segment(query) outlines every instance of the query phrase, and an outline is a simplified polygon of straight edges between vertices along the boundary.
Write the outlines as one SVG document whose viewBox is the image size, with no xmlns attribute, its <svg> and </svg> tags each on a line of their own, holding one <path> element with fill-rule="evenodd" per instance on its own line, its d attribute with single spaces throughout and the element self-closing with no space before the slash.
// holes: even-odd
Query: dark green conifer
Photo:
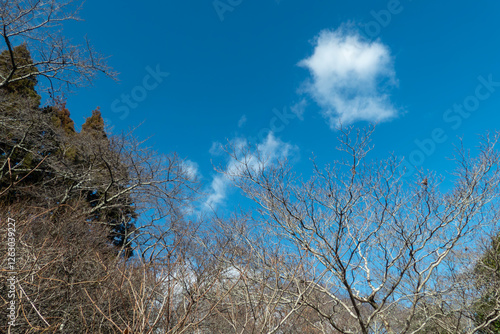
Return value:
<svg viewBox="0 0 500 334">
<path fill-rule="evenodd" d="M 21 44 L 13 49 L 14 67 L 13 65 L 12 58 L 9 51 L 5 50 L 0 53 L 0 73 L 2 82 L 7 77 L 12 76 L 11 81 L 8 85 L 3 88 L 3 93 L 12 99 L 22 97 L 25 99 L 29 99 L 32 104 L 37 107 L 40 105 L 41 97 L 36 91 L 35 88 L 38 82 L 36 75 L 30 74 L 32 75 L 27 76 L 28 74 L 38 72 L 34 64 L 26 44 Z"/>
</svg>

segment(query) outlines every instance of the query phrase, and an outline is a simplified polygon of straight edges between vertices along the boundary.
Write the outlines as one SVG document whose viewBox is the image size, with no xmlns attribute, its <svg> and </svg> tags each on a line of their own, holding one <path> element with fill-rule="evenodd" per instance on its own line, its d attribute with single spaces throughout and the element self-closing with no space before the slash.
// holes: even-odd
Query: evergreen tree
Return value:
<svg viewBox="0 0 500 334">
<path fill-rule="evenodd" d="M 109 226 L 108 241 L 127 256 L 132 256 L 130 239 L 135 228 L 134 223 L 136 216 L 129 191 L 124 190 L 128 187 L 128 168 L 121 160 L 120 152 L 115 151 L 104 129 L 104 121 L 98 107 L 83 125 L 80 134 L 75 131 L 74 123 L 64 102 L 60 102 L 43 108 L 39 108 L 40 98 L 35 89 L 37 78 L 31 76 L 23 80 L 15 81 L 0 89 L 0 95 L 4 97 L 0 102 L 0 120 L 5 127 L 0 134 L 0 202 L 7 205 L 21 202 L 49 209 L 66 205 L 82 198 L 86 200 L 87 206 L 80 208 L 82 215 L 86 215 L 90 221 Z M 26 46 L 15 47 L 16 63 L 26 66 L 15 72 L 15 76 L 21 76 L 32 61 Z M 8 62 L 3 60 L 9 55 L 5 52 L 0 55 L 0 74 L 6 77 L 11 69 Z"/>
<path fill-rule="evenodd" d="M 92 116 L 87 118 L 85 123 L 82 126 L 82 133 L 88 133 L 106 138 L 107 137 L 104 128 L 104 121 L 101 114 L 99 106 L 92 112 Z"/>
<path fill-rule="evenodd" d="M 0 53 L 0 74 L 3 79 L 12 75 L 12 79 L 27 77 L 21 80 L 10 82 L 1 90 L 8 98 L 11 103 L 20 98 L 30 100 L 33 105 L 37 107 L 39 106 L 41 99 L 40 95 L 36 92 L 35 88 L 38 82 L 37 76 L 32 73 L 37 73 L 37 69 L 33 65 L 33 61 L 26 44 L 21 44 L 13 49 L 14 61 L 16 68 L 14 69 L 9 51 L 5 50 Z"/>
<path fill-rule="evenodd" d="M 66 135 L 72 135 L 76 133 L 73 120 L 71 118 L 69 110 L 66 107 L 65 103 L 60 104 L 62 105 L 57 106 L 49 107 L 52 114 L 52 120 L 55 126 L 63 129 Z"/>
<path fill-rule="evenodd" d="M 489 248 L 475 266 L 474 271 L 476 287 L 480 294 L 479 298 L 473 305 L 474 319 L 476 326 L 491 322 L 487 327 L 477 333 L 500 333 L 500 301 L 500 233 L 492 238 Z"/>
</svg>

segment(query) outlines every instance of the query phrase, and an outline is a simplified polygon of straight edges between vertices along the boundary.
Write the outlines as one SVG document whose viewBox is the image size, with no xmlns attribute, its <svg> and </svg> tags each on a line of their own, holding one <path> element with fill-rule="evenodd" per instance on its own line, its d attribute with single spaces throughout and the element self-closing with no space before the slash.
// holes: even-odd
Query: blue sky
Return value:
<svg viewBox="0 0 500 334">
<path fill-rule="evenodd" d="M 232 193 L 227 184 L 213 169 L 213 165 L 227 166 L 226 157 L 218 154 L 217 143 L 250 141 L 276 158 L 286 156 L 294 161 L 298 172 L 307 177 L 311 168 L 310 159 L 314 153 L 320 163 L 338 158 L 335 125 L 339 120 L 359 128 L 378 121 L 371 158 L 383 158 L 392 153 L 405 158 L 413 166 L 445 173 L 452 167 L 446 158 L 451 156 L 458 137 L 463 137 L 467 146 L 474 147 L 479 134 L 498 129 L 500 105 L 500 26 L 498 22 L 500 2 L 491 0 L 477 2 L 412 0 L 391 1 L 300 1 L 296 0 L 144 1 L 87 0 L 79 16 L 85 21 L 68 24 L 64 33 L 76 43 L 86 35 L 98 51 L 109 56 L 109 64 L 120 73 L 118 83 L 103 77 L 96 80 L 94 86 L 78 90 L 68 97 L 68 107 L 78 127 L 98 105 L 115 133 L 142 124 L 135 134 L 142 138 L 153 136 L 150 142 L 162 153 L 176 152 L 196 166 L 208 198 L 215 207 L 222 207 L 231 201 Z"/>
</svg>

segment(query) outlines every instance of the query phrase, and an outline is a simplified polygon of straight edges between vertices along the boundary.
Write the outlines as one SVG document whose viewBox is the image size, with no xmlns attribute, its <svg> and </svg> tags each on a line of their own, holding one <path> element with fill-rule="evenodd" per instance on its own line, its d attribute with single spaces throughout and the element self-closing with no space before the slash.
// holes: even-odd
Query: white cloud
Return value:
<svg viewBox="0 0 500 334">
<path fill-rule="evenodd" d="M 235 148 L 235 152 L 242 152 L 237 161 L 231 158 L 222 174 L 218 174 L 214 176 L 210 186 L 209 195 L 204 204 L 205 208 L 215 209 L 218 205 L 222 204 L 227 197 L 228 192 L 231 185 L 231 180 L 227 177 L 236 175 L 240 166 L 240 161 L 245 161 L 249 167 L 258 170 L 264 169 L 276 162 L 277 160 L 281 160 L 289 157 L 297 150 L 296 146 L 283 142 L 278 137 L 277 139 L 271 131 L 266 138 L 262 142 L 257 145 L 253 151 L 249 151 L 249 145 L 245 139 L 235 139 L 231 141 L 231 145 Z"/>
<path fill-rule="evenodd" d="M 222 143 L 218 142 L 213 142 L 209 150 L 209 153 L 213 156 L 219 156 L 223 154 L 224 152 Z"/>
<path fill-rule="evenodd" d="M 195 180 L 199 178 L 199 167 L 197 163 L 187 159 L 185 160 L 184 160 L 182 164 L 187 174 L 190 179 Z"/>
<path fill-rule="evenodd" d="M 311 78 L 305 85 L 305 89 L 320 106 L 331 127 L 335 128 L 340 121 L 345 125 L 360 121 L 366 121 L 379 122 L 389 120 L 397 115 L 397 111 L 392 104 L 388 95 L 381 86 L 386 84 L 387 88 L 396 84 L 394 67 L 389 48 L 379 41 L 372 42 L 366 41 L 358 34 L 341 28 L 335 31 L 323 30 L 316 39 L 313 55 L 299 62 L 299 66 L 307 68 L 311 74 Z"/>
<path fill-rule="evenodd" d="M 247 119 L 246 115 L 242 115 L 238 122 L 238 127 L 240 128 L 244 126 L 247 121 Z"/>
<path fill-rule="evenodd" d="M 226 197 L 230 182 L 225 175 L 217 174 L 213 179 L 211 183 L 211 191 L 207 199 L 204 204 L 206 208 L 210 208 L 214 209 L 217 205 L 221 204 Z"/>
</svg>

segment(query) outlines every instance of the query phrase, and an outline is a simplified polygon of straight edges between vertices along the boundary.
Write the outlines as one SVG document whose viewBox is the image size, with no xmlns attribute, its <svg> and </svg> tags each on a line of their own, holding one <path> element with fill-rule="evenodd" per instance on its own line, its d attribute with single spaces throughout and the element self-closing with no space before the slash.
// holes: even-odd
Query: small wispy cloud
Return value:
<svg viewBox="0 0 500 334">
<path fill-rule="evenodd" d="M 242 115 L 239 120 L 238 123 L 238 127 L 240 128 L 244 126 L 247 121 L 247 119 L 246 115 Z"/>
<path fill-rule="evenodd" d="M 392 57 L 389 48 L 379 41 L 370 42 L 365 40 L 357 33 L 342 27 L 334 31 L 328 30 L 321 31 L 315 40 L 314 52 L 311 57 L 301 60 L 298 65 L 306 68 L 311 72 L 311 77 L 304 85 L 305 89 L 323 110 L 323 114 L 328 121 L 331 128 L 335 128 L 339 122 L 345 125 L 360 121 L 380 122 L 389 120 L 397 115 L 397 111 L 390 101 L 387 89 L 397 84 Z"/>
<path fill-rule="evenodd" d="M 204 204 L 204 209 L 215 209 L 215 207 L 221 204 L 226 197 L 230 182 L 225 175 L 216 175 L 213 179 L 210 186 L 211 187 L 211 191 L 207 199 Z"/>
<path fill-rule="evenodd" d="M 197 163 L 187 159 L 182 162 L 182 165 L 188 177 L 192 180 L 196 180 L 200 178 L 199 166 Z"/>
<path fill-rule="evenodd" d="M 223 154 L 224 152 L 222 143 L 221 143 L 217 141 L 216 142 L 212 142 L 212 144 L 209 150 L 210 155 L 215 156 L 219 156 Z"/>
<path fill-rule="evenodd" d="M 223 172 L 214 176 L 210 185 L 209 194 L 204 204 L 205 209 L 214 209 L 226 200 L 231 185 L 231 181 L 228 175 L 234 175 L 238 174 L 238 169 L 241 165 L 241 160 L 245 162 L 249 168 L 260 169 L 264 169 L 278 161 L 289 157 L 299 149 L 295 146 L 284 142 L 280 139 L 275 137 L 271 131 L 266 138 L 261 143 L 257 144 L 253 150 L 250 149 L 247 141 L 241 138 L 233 139 L 230 143 L 235 152 L 244 152 L 242 157 L 239 157 L 238 161 L 233 158 L 228 162 Z"/>
</svg>

